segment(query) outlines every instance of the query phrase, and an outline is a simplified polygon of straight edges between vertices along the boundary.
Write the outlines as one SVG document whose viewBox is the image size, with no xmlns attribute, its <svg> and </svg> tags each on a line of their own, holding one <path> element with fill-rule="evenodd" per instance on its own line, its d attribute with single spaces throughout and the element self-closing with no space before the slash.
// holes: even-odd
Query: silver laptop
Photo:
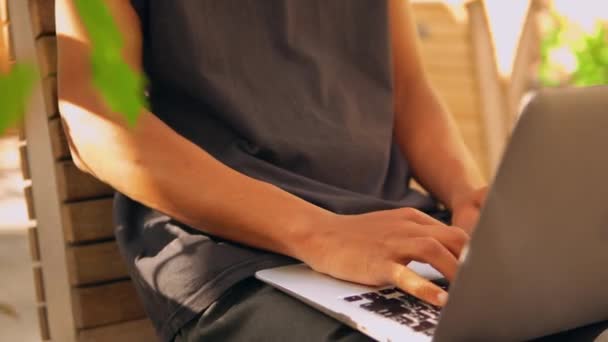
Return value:
<svg viewBox="0 0 608 342">
<path fill-rule="evenodd" d="M 550 90 L 539 93 L 524 110 L 505 153 L 464 259 L 454 282 L 449 285 L 449 299 L 447 305 L 441 309 L 422 302 L 395 288 L 372 288 L 342 281 L 317 273 L 303 264 L 259 271 L 257 277 L 373 338 L 382 341 L 469 341 L 511 341 L 531 339 L 608 319 L 608 86 L 591 88 Z M 442 276 L 428 265 L 412 263 L 408 266 L 429 279 L 441 280 Z"/>
</svg>

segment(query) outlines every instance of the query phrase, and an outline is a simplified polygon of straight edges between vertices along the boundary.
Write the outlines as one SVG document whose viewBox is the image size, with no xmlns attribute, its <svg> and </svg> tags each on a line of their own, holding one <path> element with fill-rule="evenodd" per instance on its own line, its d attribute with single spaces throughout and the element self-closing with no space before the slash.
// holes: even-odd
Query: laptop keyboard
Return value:
<svg viewBox="0 0 608 342">
<path fill-rule="evenodd" d="M 358 306 L 366 310 L 390 319 L 409 327 L 416 331 L 432 336 L 439 319 L 440 308 L 422 301 L 408 294 L 397 288 L 387 288 L 376 291 L 343 297 L 345 301 Z M 448 290 L 448 282 L 444 279 L 432 281 L 442 288 Z"/>
</svg>

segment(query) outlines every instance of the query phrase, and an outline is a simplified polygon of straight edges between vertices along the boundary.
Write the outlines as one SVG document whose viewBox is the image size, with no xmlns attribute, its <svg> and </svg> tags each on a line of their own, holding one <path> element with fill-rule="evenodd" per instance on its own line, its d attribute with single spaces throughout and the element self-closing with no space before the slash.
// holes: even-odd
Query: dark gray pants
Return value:
<svg viewBox="0 0 608 342">
<path fill-rule="evenodd" d="M 307 341 L 371 341 L 370 338 L 350 328 L 297 300 L 251 277 L 235 286 L 197 318 L 192 321 L 179 332 L 173 342 L 224 341 L 288 341 L 292 342 Z M 608 341 L 608 321 L 598 324 L 578 329 L 541 339 L 542 342 L 569 341 Z"/>
</svg>

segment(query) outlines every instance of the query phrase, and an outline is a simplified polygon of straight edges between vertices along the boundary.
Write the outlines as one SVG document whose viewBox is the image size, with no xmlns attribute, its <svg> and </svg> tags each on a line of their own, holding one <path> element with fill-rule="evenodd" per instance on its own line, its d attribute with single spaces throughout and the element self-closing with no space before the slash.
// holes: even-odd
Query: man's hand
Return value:
<svg viewBox="0 0 608 342">
<path fill-rule="evenodd" d="M 452 224 L 463 229 L 469 234 L 471 234 L 478 221 L 481 208 L 484 203 L 488 188 L 487 185 L 474 191 L 461 195 L 454 200 L 452 210 Z"/>
<path fill-rule="evenodd" d="M 423 300 L 439 306 L 444 305 L 447 299 L 447 293 L 437 286 L 406 267 L 409 262 L 416 261 L 430 264 L 439 271 L 448 279 L 454 278 L 458 265 L 458 259 L 463 247 L 468 241 L 468 235 L 460 229 L 452 228 L 417 210 L 410 208 L 405 208 L 350 216 L 330 214 L 317 222 L 312 222 L 317 228 L 315 233 L 302 243 L 300 259 L 317 271 L 345 280 L 373 286 L 394 285 Z"/>
</svg>

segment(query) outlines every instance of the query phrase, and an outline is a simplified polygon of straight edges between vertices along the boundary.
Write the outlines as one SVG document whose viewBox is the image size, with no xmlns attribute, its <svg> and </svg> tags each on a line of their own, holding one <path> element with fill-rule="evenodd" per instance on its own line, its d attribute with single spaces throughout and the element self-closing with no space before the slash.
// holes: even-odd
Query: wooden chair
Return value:
<svg viewBox="0 0 608 342">
<path fill-rule="evenodd" d="M 120 256 L 113 237 L 111 188 L 78 170 L 72 161 L 58 113 L 57 92 L 56 40 L 54 26 L 54 0 L 9 0 L 12 17 L 12 30 L 17 60 L 24 61 L 38 59 L 43 86 L 35 92 L 26 115 L 21 153 L 23 162 L 24 178 L 31 179 L 31 185 L 25 189 L 30 217 L 34 223 L 29 232 L 39 308 L 40 326 L 43 340 L 67 342 L 74 341 L 150 341 L 155 339 L 153 330 L 144 313 Z M 505 135 L 504 99 L 500 92 L 490 35 L 482 1 L 476 0 L 469 3 L 463 16 L 456 15 L 452 8 L 439 1 L 414 2 L 414 8 L 422 44 L 422 54 L 432 82 L 456 117 L 458 126 L 486 175 L 490 174 L 492 167 L 498 158 Z"/>
<path fill-rule="evenodd" d="M 43 339 L 63 342 L 76 341 L 153 341 L 155 337 L 151 324 L 146 318 L 141 304 L 130 281 L 113 236 L 112 209 L 112 188 L 79 171 L 72 162 L 58 113 L 57 98 L 57 65 L 54 14 L 54 0 L 15 0 L 9 2 L 12 21 L 12 32 L 17 60 L 25 61 L 37 58 L 43 86 L 35 92 L 26 117 L 24 142 L 21 148 L 24 178 L 31 179 L 32 186 L 25 189 L 29 215 L 35 224 L 29 230 L 32 259 L 36 263 L 34 268 L 41 334 Z"/>
<path fill-rule="evenodd" d="M 420 38 L 422 58 L 427 72 L 433 85 L 454 116 L 458 127 L 468 147 L 486 178 L 490 177 L 500 157 L 506 135 L 505 125 L 504 96 L 500 87 L 499 79 L 489 26 L 483 1 L 468 1 L 464 7 L 447 5 L 444 1 L 432 0 L 415 0 L 413 4 Z"/>
</svg>

